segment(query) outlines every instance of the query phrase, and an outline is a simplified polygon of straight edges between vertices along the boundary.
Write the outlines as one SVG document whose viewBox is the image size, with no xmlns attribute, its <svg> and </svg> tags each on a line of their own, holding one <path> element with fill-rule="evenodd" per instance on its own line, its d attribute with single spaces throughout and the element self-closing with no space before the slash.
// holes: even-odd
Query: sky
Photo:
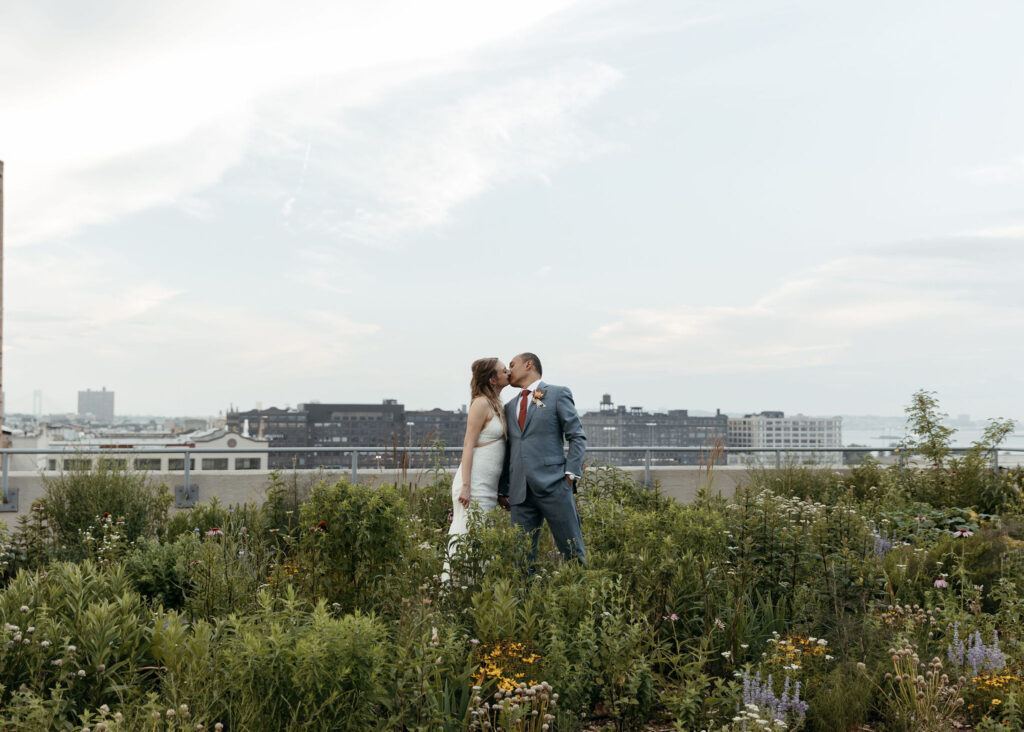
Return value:
<svg viewBox="0 0 1024 732">
<path fill-rule="evenodd" d="M 43 413 L 75 412 L 79 389 L 113 389 L 117 414 L 199 415 L 312 401 L 373 403 L 393 397 L 411 409 L 456 408 L 468 401 L 469 364 L 478 357 L 538 353 L 547 382 L 571 386 L 580 410 L 596 409 L 603 393 L 630 407 L 817 414 L 900 414 L 918 389 L 935 391 L 944 412 L 1024 419 L 1024 45 L 1024 4 L 1011 0 L 984 3 L 787 0 L 528 0 L 499 4 L 465 0 L 279 1 L 12 0 L 0 6 L 0 158 L 5 164 L 3 387 L 7 412 L 32 412 L 34 391 L 42 391 Z"/>
</svg>

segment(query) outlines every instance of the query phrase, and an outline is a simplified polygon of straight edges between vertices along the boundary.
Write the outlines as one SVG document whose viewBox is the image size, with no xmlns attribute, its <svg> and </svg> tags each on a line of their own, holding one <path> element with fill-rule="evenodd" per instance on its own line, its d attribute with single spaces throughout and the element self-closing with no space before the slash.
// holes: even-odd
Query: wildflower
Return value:
<svg viewBox="0 0 1024 732">
<path fill-rule="evenodd" d="M 86 671 L 83 669 L 79 669 L 81 670 L 78 670 L 77 674 L 79 678 L 84 678 L 86 675 Z"/>
<path fill-rule="evenodd" d="M 109 714 L 110 710 L 108 704 L 104 704 L 99 707 L 99 711 L 101 711 L 104 715 Z"/>
<path fill-rule="evenodd" d="M 730 659 L 732 655 L 732 651 L 723 651 L 721 654 L 723 658 Z"/>
<path fill-rule="evenodd" d="M 212 527 L 211 529 L 205 532 L 205 536 L 223 536 L 224 532 L 220 528 L 216 527 Z"/>
<path fill-rule="evenodd" d="M 919 522 L 922 522 L 926 520 L 926 517 L 922 515 L 917 515 L 916 517 L 915 515 L 915 520 Z"/>
<path fill-rule="evenodd" d="M 28 613 L 30 609 L 27 605 L 22 605 L 20 608 L 20 612 L 23 613 Z"/>
<path fill-rule="evenodd" d="M 960 529 L 953 532 L 953 536 L 958 538 L 965 537 L 969 537 L 974 535 L 974 532 L 968 529 Z"/>
<path fill-rule="evenodd" d="M 675 613 L 673 613 L 667 616 L 664 616 L 664 619 L 674 622 L 678 620 L 679 616 Z"/>
<path fill-rule="evenodd" d="M 934 581 L 933 586 L 937 588 L 947 588 L 949 583 L 941 576 Z"/>
</svg>

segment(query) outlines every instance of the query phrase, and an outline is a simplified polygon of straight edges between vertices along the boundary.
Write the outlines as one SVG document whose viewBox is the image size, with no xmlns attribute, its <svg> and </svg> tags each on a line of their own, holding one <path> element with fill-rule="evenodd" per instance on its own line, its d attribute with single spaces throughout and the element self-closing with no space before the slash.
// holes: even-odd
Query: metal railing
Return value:
<svg viewBox="0 0 1024 732">
<path fill-rule="evenodd" d="M 727 458 L 731 454 L 774 454 L 774 468 L 781 468 L 783 455 L 803 456 L 836 453 L 902 455 L 900 448 L 856 447 L 792 447 L 778 448 L 726 447 L 712 448 L 696 446 L 667 447 L 663 446 L 630 446 L 626 447 L 587 447 L 587 455 L 610 453 L 644 453 L 644 483 L 651 485 L 651 473 L 655 453 L 693 453 L 699 456 Z M 0 483 L 2 487 L 3 504 L 10 504 L 12 496 L 9 481 L 10 458 L 15 455 L 62 455 L 69 456 L 102 455 L 113 456 L 170 454 L 183 456 L 183 477 L 185 495 L 192 494 L 191 455 L 201 454 L 232 455 L 233 450 L 221 448 L 198 448 L 186 446 L 169 447 L 143 447 L 121 448 L 87 447 L 52 449 L 0 448 Z M 321 453 L 332 454 L 348 454 L 350 459 L 349 469 L 353 483 L 359 478 L 359 455 L 374 455 L 379 468 L 381 455 L 403 456 L 402 462 L 391 469 L 409 469 L 412 456 L 419 454 L 435 458 L 440 454 L 461 455 L 462 447 L 416 447 L 399 445 L 384 448 L 359 446 L 333 447 L 302 447 L 248 448 L 238 451 L 237 455 L 252 456 L 278 454 L 300 453 L 315 456 Z M 993 469 L 999 469 L 998 453 L 1024 453 L 1024 448 L 1000 447 L 991 450 Z M 967 453 L 973 448 L 950 448 L 952 453 Z"/>
</svg>

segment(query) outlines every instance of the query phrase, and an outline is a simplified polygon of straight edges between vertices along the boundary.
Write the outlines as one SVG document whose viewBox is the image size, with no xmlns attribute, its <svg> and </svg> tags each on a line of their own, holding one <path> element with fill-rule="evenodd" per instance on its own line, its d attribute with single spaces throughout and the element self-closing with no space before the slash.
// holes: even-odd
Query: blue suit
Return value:
<svg viewBox="0 0 1024 732">
<path fill-rule="evenodd" d="M 518 407 L 520 392 L 504 407 L 508 426 L 508 447 L 498 489 L 499 496 L 507 496 L 511 505 L 511 519 L 532 537 L 531 561 L 535 561 L 541 524 L 546 519 L 562 558 L 577 558 L 585 562 L 586 552 L 572 487 L 565 475 L 567 471 L 578 476 L 582 474 L 586 438 L 569 388 L 546 384 L 542 380 L 536 391 L 544 393 L 539 402 L 530 396 L 524 426 L 521 430 L 518 423 Z M 563 450 L 567 442 L 568 454 Z"/>
</svg>

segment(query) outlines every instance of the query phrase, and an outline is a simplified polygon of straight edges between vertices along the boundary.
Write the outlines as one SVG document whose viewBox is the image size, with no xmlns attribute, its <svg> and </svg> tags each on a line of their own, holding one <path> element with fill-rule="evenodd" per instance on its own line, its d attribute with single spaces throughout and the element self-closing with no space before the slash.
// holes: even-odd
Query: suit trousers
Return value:
<svg viewBox="0 0 1024 732">
<path fill-rule="evenodd" d="M 586 551 L 582 535 L 581 524 L 571 485 L 566 479 L 546 490 L 536 491 L 528 485 L 525 499 L 522 503 L 511 506 L 511 519 L 514 524 L 520 526 L 532 538 L 529 559 L 532 566 L 536 561 L 540 531 L 543 521 L 547 521 L 558 550 L 565 560 L 576 559 L 583 563 L 586 563 Z"/>
</svg>

